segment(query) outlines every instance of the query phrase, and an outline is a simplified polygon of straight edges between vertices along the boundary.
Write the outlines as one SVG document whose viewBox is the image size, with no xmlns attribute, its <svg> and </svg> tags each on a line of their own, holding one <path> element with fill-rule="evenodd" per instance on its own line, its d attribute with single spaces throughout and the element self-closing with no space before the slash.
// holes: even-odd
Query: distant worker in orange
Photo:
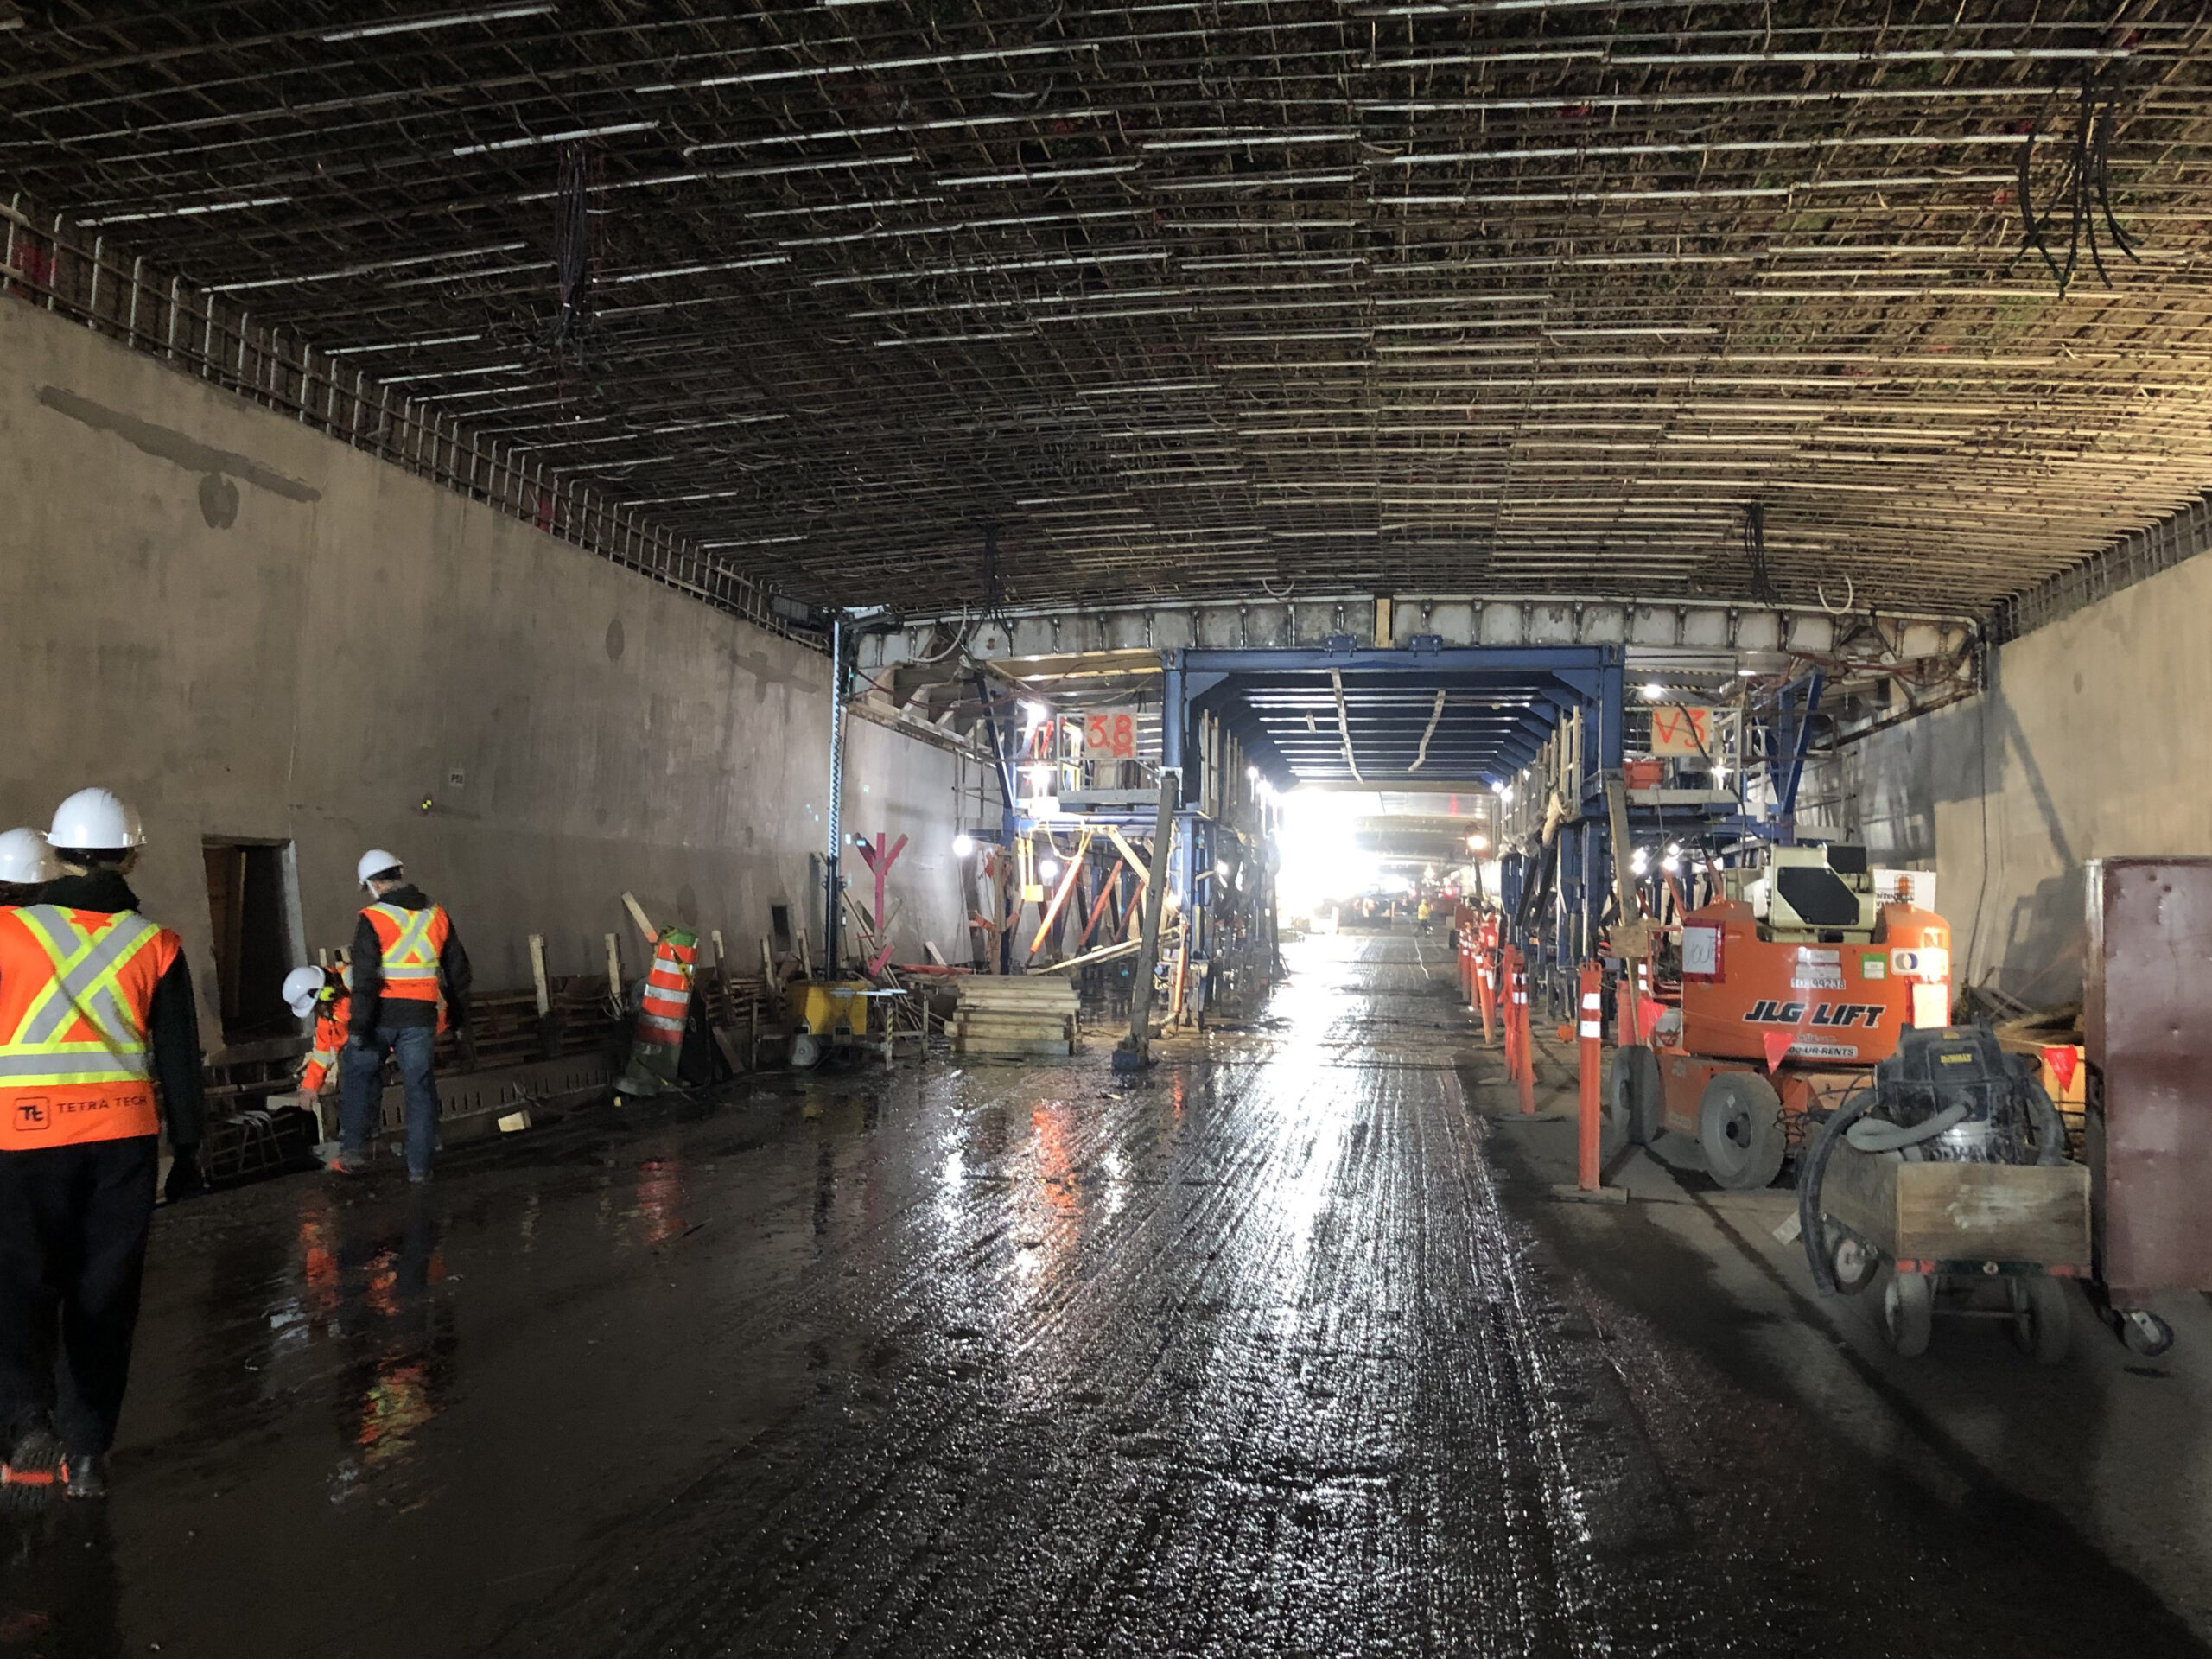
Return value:
<svg viewBox="0 0 2212 1659">
<path fill-rule="evenodd" d="M 296 1018 L 314 1018 L 313 1045 L 299 1081 L 300 1091 L 310 1096 L 321 1094 L 339 1071 L 339 1058 L 349 1032 L 350 992 L 341 973 L 315 966 L 302 966 L 289 972 L 283 984 L 283 995 Z"/>
<path fill-rule="evenodd" d="M 382 849 L 371 849 L 357 863 L 357 876 L 372 900 L 361 910 L 351 955 L 349 1037 L 342 1056 L 341 1147 L 330 1167 L 345 1175 L 364 1172 L 376 1125 L 384 1061 L 395 1057 L 406 1094 L 405 1153 L 410 1181 L 427 1181 L 437 1147 L 440 1106 L 433 1070 L 436 1034 L 450 1020 L 467 1046 L 471 968 L 448 913 L 407 880 L 399 858 Z"/>
<path fill-rule="evenodd" d="M 126 879 L 145 841 L 137 814 L 105 789 L 84 789 L 61 803 L 47 837 L 60 870 L 29 903 L 0 909 L 0 1480 L 10 1485 L 65 1485 L 72 1498 L 105 1496 L 105 1465 L 125 1395 L 156 1185 L 160 1134 L 165 1119 L 174 1159 L 166 1191 L 173 1201 L 205 1190 L 197 1160 L 204 1119 L 200 1044 L 190 974 L 178 935 L 143 917 Z"/>
</svg>

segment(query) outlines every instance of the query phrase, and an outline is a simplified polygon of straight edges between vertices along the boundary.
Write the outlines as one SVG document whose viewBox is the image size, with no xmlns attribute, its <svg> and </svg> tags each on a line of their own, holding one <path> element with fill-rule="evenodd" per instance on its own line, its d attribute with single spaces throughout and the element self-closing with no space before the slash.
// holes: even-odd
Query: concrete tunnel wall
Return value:
<svg viewBox="0 0 2212 1659">
<path fill-rule="evenodd" d="M 2098 856 L 2212 855 L 2212 728 L 2198 714 L 2212 702 L 2212 658 L 2203 645 L 2202 620 L 2212 608 L 2212 557 L 2185 562 L 1999 648 L 1987 692 L 1866 740 L 1859 762 L 1859 822 L 1878 861 L 1936 868 L 1939 905 L 1952 924 L 1961 983 L 1985 981 L 2040 1005 L 2078 995 L 2086 935 L 2083 865 Z"/>
<path fill-rule="evenodd" d="M 213 958 L 201 838 L 293 842 L 306 950 L 348 943 L 355 909 L 354 860 L 371 844 L 398 852 L 425 890 L 451 906 L 484 989 L 529 985 L 526 935 L 543 932 L 554 974 L 603 971 L 605 933 L 616 932 L 631 973 L 644 956 L 618 895 L 633 891 L 652 917 L 723 929 L 732 957 L 750 966 L 776 902 L 819 944 L 820 901 L 808 861 L 824 846 L 829 666 L 825 658 L 22 302 L 0 303 L 0 646 L 10 666 L 8 739 L 0 751 L 0 825 L 40 824 L 72 789 L 105 783 L 142 808 L 150 842 L 133 881 L 149 913 L 182 932 L 201 995 L 203 1034 L 212 1053 L 221 1041 L 209 1004 Z M 950 845 L 957 818 L 957 756 L 858 719 L 849 721 L 848 829 L 911 837 L 893 876 L 900 954 L 918 957 L 925 938 L 963 958 L 968 940 Z"/>
</svg>

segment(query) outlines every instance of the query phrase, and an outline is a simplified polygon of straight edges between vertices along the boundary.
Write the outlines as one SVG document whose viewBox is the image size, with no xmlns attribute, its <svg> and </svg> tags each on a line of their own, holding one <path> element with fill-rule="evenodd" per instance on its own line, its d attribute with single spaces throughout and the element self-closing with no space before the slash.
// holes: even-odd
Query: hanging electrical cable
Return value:
<svg viewBox="0 0 2212 1659">
<path fill-rule="evenodd" d="M 2100 246 L 2098 224 L 2101 219 L 2112 244 L 2133 261 L 2139 259 L 2133 243 L 2114 217 L 2110 194 L 2110 156 L 2116 124 L 2117 91 L 2094 68 L 2085 73 L 2077 95 L 2071 132 L 2064 137 L 2044 134 L 2039 119 L 2030 123 L 2018 149 L 2017 196 L 2023 227 L 2022 248 L 2039 254 L 2063 297 L 2074 278 L 2084 245 L 2099 277 L 2107 288 L 2113 285 Z M 2037 213 L 2033 198 L 2033 162 L 2038 143 L 2055 143 L 2064 157 L 2059 186 L 2044 212 Z M 2054 236 L 2063 234 L 2066 245 L 2063 261 L 2053 250 Z"/>
</svg>

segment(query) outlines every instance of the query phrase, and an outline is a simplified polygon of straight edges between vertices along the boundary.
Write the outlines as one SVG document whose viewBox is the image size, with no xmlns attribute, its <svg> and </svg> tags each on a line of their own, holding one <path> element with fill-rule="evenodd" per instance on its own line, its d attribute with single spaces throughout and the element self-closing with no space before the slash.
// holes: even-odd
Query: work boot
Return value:
<svg viewBox="0 0 2212 1659">
<path fill-rule="evenodd" d="M 67 1476 L 66 1496 L 72 1499 L 91 1499 L 105 1497 L 107 1494 L 104 1454 L 88 1452 L 73 1452 L 67 1455 L 63 1465 Z"/>
<path fill-rule="evenodd" d="M 66 1478 L 64 1454 L 59 1440 L 42 1426 L 20 1434 L 4 1460 L 0 1460 L 0 1501 L 14 1508 L 41 1505 L 54 1495 Z"/>
<path fill-rule="evenodd" d="M 432 1179 L 431 1172 L 428 1169 L 415 1169 L 410 1168 L 408 1179 L 411 1185 L 424 1185 L 429 1183 Z"/>
<path fill-rule="evenodd" d="M 356 1151 L 342 1150 L 328 1160 L 325 1166 L 327 1173 L 347 1176 L 355 1176 L 366 1173 L 369 1166 L 369 1155 L 366 1150 Z"/>
</svg>

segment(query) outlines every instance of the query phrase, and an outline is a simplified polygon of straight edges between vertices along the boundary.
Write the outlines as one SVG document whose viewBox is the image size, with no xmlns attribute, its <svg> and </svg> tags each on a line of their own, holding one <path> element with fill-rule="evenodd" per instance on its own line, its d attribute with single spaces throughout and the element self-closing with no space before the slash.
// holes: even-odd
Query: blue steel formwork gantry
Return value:
<svg viewBox="0 0 2212 1659">
<path fill-rule="evenodd" d="M 1316 647 L 1172 651 L 1164 654 L 1162 765 L 1181 770 L 1184 784 L 1172 892 L 1189 908 L 1195 960 L 1204 963 L 1211 937 L 1209 872 L 1221 816 L 1211 804 L 1242 798 L 1248 764 L 1281 791 L 1302 784 L 1396 791 L 1476 791 L 1510 786 L 1558 732 L 1572 728 L 1578 734 L 1568 810 L 1556 828 L 1557 878 L 1542 914 L 1528 916 L 1516 936 L 1540 976 L 1571 968 L 1594 949 L 1611 874 L 1603 782 L 1623 761 L 1624 653 L 1619 645 L 1372 647 L 1333 639 Z M 1520 902 L 1525 860 L 1503 860 L 1508 915 Z"/>
</svg>

